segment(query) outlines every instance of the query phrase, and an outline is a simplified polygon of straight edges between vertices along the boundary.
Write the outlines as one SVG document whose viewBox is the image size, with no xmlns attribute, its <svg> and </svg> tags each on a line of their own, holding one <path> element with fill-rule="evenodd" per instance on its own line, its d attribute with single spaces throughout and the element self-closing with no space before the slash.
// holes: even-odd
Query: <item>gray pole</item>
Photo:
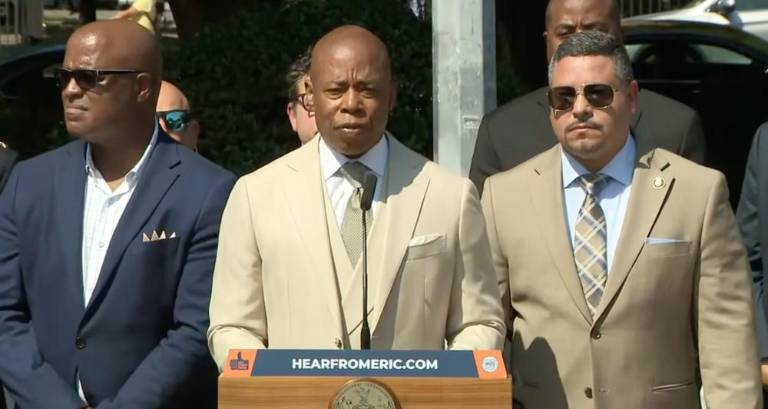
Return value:
<svg viewBox="0 0 768 409">
<path fill-rule="evenodd" d="M 438 163 L 463 175 L 468 174 L 478 128 L 483 114 L 496 107 L 495 10 L 494 0 L 432 0 L 433 48 L 433 66 L 434 158 Z"/>
</svg>

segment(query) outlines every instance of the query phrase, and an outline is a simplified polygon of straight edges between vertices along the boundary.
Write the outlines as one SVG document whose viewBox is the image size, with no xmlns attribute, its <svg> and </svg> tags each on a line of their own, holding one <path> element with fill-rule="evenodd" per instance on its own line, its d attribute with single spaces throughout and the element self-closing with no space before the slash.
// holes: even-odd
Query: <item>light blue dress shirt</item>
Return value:
<svg viewBox="0 0 768 409">
<path fill-rule="evenodd" d="M 607 255 L 606 262 L 609 267 L 607 272 L 610 274 L 613 257 L 617 242 L 619 237 L 631 191 L 631 185 L 635 164 L 636 146 L 633 137 L 629 135 L 623 147 L 613 159 L 602 169 L 598 173 L 608 176 L 607 181 L 598 195 L 598 201 L 605 215 L 607 232 Z M 564 202 L 566 209 L 566 221 L 573 249 L 575 233 L 575 225 L 579 210 L 585 198 L 585 193 L 577 179 L 582 175 L 590 173 L 575 159 L 563 150 L 561 150 L 562 175 Z"/>
</svg>

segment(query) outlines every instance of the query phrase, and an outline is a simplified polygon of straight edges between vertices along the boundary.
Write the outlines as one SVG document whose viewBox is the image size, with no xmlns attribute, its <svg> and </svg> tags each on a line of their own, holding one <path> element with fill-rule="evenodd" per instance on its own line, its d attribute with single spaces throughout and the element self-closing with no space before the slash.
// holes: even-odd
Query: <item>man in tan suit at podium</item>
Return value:
<svg viewBox="0 0 768 409">
<path fill-rule="evenodd" d="M 231 348 L 359 348 L 362 315 L 362 272 L 359 174 L 373 172 L 378 177 L 372 210 L 368 215 L 369 318 L 373 349 L 442 349 L 446 346 L 455 349 L 501 349 L 505 332 L 501 303 L 486 236 L 483 215 L 476 191 L 469 180 L 450 174 L 403 145 L 385 130 L 389 111 L 394 107 L 396 93 L 386 47 L 376 36 L 361 27 L 343 26 L 328 33 L 314 46 L 309 86 L 319 134 L 309 143 L 237 181 L 223 216 L 210 311 L 209 347 L 221 369 Z"/>
<path fill-rule="evenodd" d="M 483 203 L 494 261 L 512 330 L 512 366 L 516 402 L 526 409 L 582 409 L 609 408 L 698 409 L 697 370 L 700 366 L 705 398 L 709 409 L 759 409 L 761 400 L 748 265 L 730 206 L 724 175 L 658 148 L 637 159 L 634 137 L 628 125 L 635 110 L 638 90 L 625 49 L 609 34 L 587 31 L 573 34 L 557 49 L 550 65 L 550 119 L 559 144 L 514 169 L 490 177 L 484 186 Z"/>
</svg>

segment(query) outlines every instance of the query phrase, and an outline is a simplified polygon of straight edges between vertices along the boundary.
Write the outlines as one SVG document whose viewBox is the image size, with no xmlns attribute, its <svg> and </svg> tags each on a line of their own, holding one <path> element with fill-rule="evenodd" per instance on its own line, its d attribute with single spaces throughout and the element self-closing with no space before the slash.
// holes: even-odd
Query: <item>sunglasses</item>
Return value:
<svg viewBox="0 0 768 409">
<path fill-rule="evenodd" d="M 189 111 L 185 110 L 171 110 L 167 111 L 161 111 L 156 113 L 158 117 L 164 121 L 167 127 L 170 131 L 181 132 L 186 130 L 192 118 Z"/>
<path fill-rule="evenodd" d="M 562 86 L 550 88 L 547 95 L 549 104 L 554 110 L 570 110 L 574 105 L 578 95 L 582 94 L 590 105 L 595 108 L 600 109 L 606 108 L 612 104 L 614 97 L 614 93 L 620 91 L 607 84 L 588 84 L 578 89 L 570 86 Z"/>
<path fill-rule="evenodd" d="M 55 70 L 55 77 L 59 87 L 65 89 L 73 78 L 80 89 L 87 90 L 92 89 L 102 82 L 106 76 L 113 75 L 124 75 L 141 73 L 142 71 L 127 69 L 112 69 L 108 70 L 90 69 L 78 69 L 72 70 L 62 67 Z"/>
</svg>

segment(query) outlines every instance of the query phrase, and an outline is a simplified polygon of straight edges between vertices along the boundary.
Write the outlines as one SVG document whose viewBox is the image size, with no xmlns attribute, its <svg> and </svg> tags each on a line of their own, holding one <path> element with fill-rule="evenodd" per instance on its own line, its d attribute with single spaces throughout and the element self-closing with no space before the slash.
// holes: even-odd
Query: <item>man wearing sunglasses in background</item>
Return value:
<svg viewBox="0 0 768 409">
<path fill-rule="evenodd" d="M 595 30 L 572 34 L 560 45 L 549 66 L 550 121 L 559 144 L 520 166 L 487 179 L 482 201 L 502 298 L 512 326 L 512 367 L 516 401 L 526 409 L 646 408 L 663 409 L 695 409 L 699 404 L 696 370 L 699 363 L 705 396 L 709 409 L 759 409 L 761 400 L 748 265 L 730 205 L 724 175 L 662 149 L 653 149 L 636 161 L 637 144 L 629 128 L 637 108 L 638 89 L 625 48 L 612 36 Z"/>
<path fill-rule="evenodd" d="M 167 81 L 163 81 L 161 87 L 156 109 L 159 122 L 163 130 L 173 139 L 192 150 L 197 152 L 197 147 L 200 130 L 199 122 L 191 117 L 189 101 L 179 88 Z"/>
<path fill-rule="evenodd" d="M 481 193 L 485 178 L 495 173 L 510 169 L 543 152 L 557 143 L 547 118 L 548 109 L 546 87 L 542 87 L 501 106 L 483 117 L 479 130 L 469 176 Z M 699 163 L 703 163 L 705 158 L 705 141 L 701 123 L 697 113 L 685 105 L 648 90 L 640 90 L 638 98 L 637 109 L 630 123 L 638 132 L 636 143 L 637 151 L 641 155 L 657 147 L 664 148 Z M 547 62 L 551 57 L 559 44 L 571 34 L 585 30 L 596 30 L 612 34 L 621 42 L 620 11 L 616 0 L 550 0 L 547 6 L 545 21 L 546 30 L 544 34 L 547 47 Z"/>
<path fill-rule="evenodd" d="M 309 106 L 310 98 L 306 92 L 306 83 L 309 78 L 309 71 L 311 63 L 311 49 L 309 49 L 291 64 L 286 79 L 289 85 L 288 92 L 289 101 L 286 107 L 286 113 L 289 119 L 293 131 L 296 132 L 302 145 L 310 141 L 317 133 L 317 126 L 315 122 L 315 117 Z"/>
<path fill-rule="evenodd" d="M 51 152 L 17 164 L 0 199 L 0 378 L 21 408 L 216 408 L 216 370 L 206 348 L 204 333 L 208 325 L 207 311 L 221 213 L 234 180 L 233 175 L 172 141 L 157 125 L 155 110 L 163 66 L 159 46 L 151 34 L 131 21 L 113 20 L 89 24 L 76 31 L 68 41 L 62 70 L 58 71 L 67 130 L 79 139 Z"/>
</svg>

